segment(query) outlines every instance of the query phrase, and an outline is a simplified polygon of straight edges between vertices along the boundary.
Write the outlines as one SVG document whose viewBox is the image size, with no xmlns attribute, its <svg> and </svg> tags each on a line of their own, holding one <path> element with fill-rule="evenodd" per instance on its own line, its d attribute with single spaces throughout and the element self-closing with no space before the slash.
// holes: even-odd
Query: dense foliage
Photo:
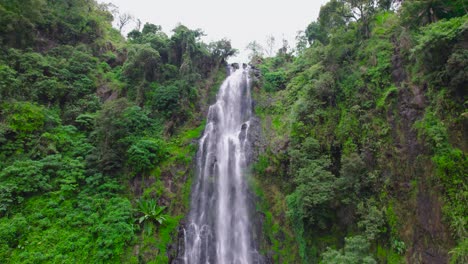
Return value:
<svg viewBox="0 0 468 264">
<path fill-rule="evenodd" d="M 296 49 L 291 52 L 285 42 L 275 57 L 263 58 L 260 45 L 254 42 L 249 45 L 256 80 L 254 92 L 256 113 L 263 127 L 264 150 L 253 167 L 255 178 L 252 185 L 259 198 L 257 206 L 263 224 L 262 253 L 274 263 L 468 263 L 467 205 L 468 200 L 467 116 L 466 108 L 468 24 L 467 5 L 464 0 L 331 0 L 320 9 L 319 18 L 306 28 Z M 203 31 L 179 25 L 168 36 L 160 26 L 148 23 L 131 31 L 126 39 L 110 25 L 116 14 L 109 11 L 110 6 L 90 0 L 0 0 L 0 263 L 167 263 L 174 259 L 178 226 L 187 211 L 192 173 L 192 160 L 196 149 L 193 141 L 203 130 L 203 114 L 224 75 L 225 60 L 236 52 L 226 39 L 207 44 L 201 41 Z"/>
<path fill-rule="evenodd" d="M 150 262 L 167 263 L 166 250 L 186 205 L 185 201 L 190 184 L 189 161 L 194 153 L 189 144 L 200 133 L 200 129 L 189 130 L 200 125 L 200 114 L 207 92 L 222 75 L 225 59 L 235 53 L 227 39 L 205 45 L 200 39 L 204 32 L 178 25 L 169 38 L 157 25 L 145 24 L 141 31 L 135 30 L 130 33 L 128 42 L 111 25 L 113 16 L 106 5 L 87 0 L 60 1 L 48 0 L 32 0 L 22 1 L 0 0 L 0 263 L 59 263 Z M 168 180 L 177 182 L 169 187 Z M 176 194 L 180 198 L 171 201 Z"/>
<path fill-rule="evenodd" d="M 466 54 L 468 19 L 464 1 L 362 1 L 332 0 L 321 8 L 318 20 L 309 25 L 301 37 L 309 43 L 300 42 L 294 53 L 279 51 L 276 57 L 262 58 L 258 54 L 252 62 L 257 69 L 256 112 L 261 119 L 267 148 L 254 167 L 260 196 L 264 200 L 261 209 L 268 217 L 264 231 L 268 240 L 264 243 L 265 253 L 276 262 L 292 262 L 299 255 L 303 263 L 445 263 L 466 263 L 468 256 L 466 225 L 468 218 L 468 184 L 466 176 L 468 172 L 466 125 L 467 58 Z M 287 243 L 276 245 L 285 236 Z"/>
</svg>

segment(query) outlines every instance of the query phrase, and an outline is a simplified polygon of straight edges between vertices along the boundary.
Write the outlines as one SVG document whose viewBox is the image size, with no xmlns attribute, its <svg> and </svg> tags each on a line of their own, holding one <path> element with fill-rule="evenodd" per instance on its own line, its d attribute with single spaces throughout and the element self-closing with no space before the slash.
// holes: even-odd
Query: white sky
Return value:
<svg viewBox="0 0 468 264">
<path fill-rule="evenodd" d="M 292 49 L 295 45 L 295 38 L 298 30 L 305 30 L 306 26 L 317 18 L 321 6 L 329 0 L 289 0 L 285 1 L 265 0 L 237 0 L 233 1 L 199 0 L 98 0 L 98 2 L 113 3 L 118 7 L 121 13 L 127 12 L 140 19 L 143 24 L 147 22 L 162 26 L 164 32 L 171 34 L 171 30 L 180 22 L 191 29 L 201 28 L 205 33 L 204 41 L 209 42 L 225 38 L 230 39 L 233 47 L 239 50 L 238 58 L 229 59 L 230 61 L 247 62 L 247 52 L 245 48 L 248 43 L 255 40 L 265 46 L 267 35 L 274 35 L 276 42 L 275 54 L 281 43 L 281 39 L 287 39 Z M 123 30 L 128 31 L 135 27 L 133 23 Z"/>
</svg>

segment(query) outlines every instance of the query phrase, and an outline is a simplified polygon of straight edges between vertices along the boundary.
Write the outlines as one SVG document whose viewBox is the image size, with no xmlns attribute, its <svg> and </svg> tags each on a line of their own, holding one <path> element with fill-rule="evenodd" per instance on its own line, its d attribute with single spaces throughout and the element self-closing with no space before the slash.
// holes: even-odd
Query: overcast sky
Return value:
<svg viewBox="0 0 468 264">
<path fill-rule="evenodd" d="M 99 2 L 112 3 L 118 7 L 121 13 L 127 12 L 140 19 L 143 23 L 147 22 L 162 26 L 164 31 L 170 35 L 173 28 L 179 23 L 183 24 L 192 29 L 201 28 L 205 33 L 204 41 L 208 42 L 225 38 L 230 39 L 234 48 L 240 50 L 240 55 L 233 60 L 246 61 L 247 54 L 245 48 L 249 42 L 255 40 L 264 45 L 269 34 L 275 37 L 277 46 L 279 46 L 283 37 L 289 41 L 291 47 L 295 47 L 295 37 L 298 30 L 304 30 L 309 23 L 316 20 L 321 5 L 325 4 L 329 0 L 289 0 L 285 1 L 265 0 L 238 0 L 234 1 L 198 0 L 98 0 Z M 126 27 L 127 32 L 136 26 L 133 24 Z"/>
</svg>

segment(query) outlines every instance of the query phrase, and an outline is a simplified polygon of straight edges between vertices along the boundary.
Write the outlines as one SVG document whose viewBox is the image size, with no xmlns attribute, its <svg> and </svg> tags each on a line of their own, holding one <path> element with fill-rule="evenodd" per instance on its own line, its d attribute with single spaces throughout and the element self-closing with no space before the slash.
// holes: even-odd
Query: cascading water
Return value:
<svg viewBox="0 0 468 264">
<path fill-rule="evenodd" d="M 249 219 L 249 208 L 247 204 L 248 188 L 245 176 L 245 171 L 248 160 L 247 155 L 250 144 L 247 134 L 249 129 L 252 107 L 248 69 L 234 69 L 230 68 L 231 74 L 223 83 L 218 93 L 216 103 L 209 108 L 207 125 L 200 141 L 197 156 L 197 178 L 192 191 L 191 209 L 184 232 L 184 242 L 183 263 L 188 264 L 236 264 L 259 263 L 259 258 L 251 235 L 252 231 Z"/>
</svg>

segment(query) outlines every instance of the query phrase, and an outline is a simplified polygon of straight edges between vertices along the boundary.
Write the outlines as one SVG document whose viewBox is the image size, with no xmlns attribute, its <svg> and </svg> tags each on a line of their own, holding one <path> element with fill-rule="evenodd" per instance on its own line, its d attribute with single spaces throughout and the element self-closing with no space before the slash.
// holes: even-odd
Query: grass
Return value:
<svg viewBox="0 0 468 264">
<path fill-rule="evenodd" d="M 155 247 L 157 248 L 158 253 L 155 260 L 148 263 L 164 264 L 168 262 L 167 249 L 169 244 L 173 243 L 173 238 L 177 233 L 178 228 L 181 216 L 173 218 L 169 218 L 164 225 L 160 226 L 156 241 Z"/>
<path fill-rule="evenodd" d="M 198 127 L 191 129 L 184 130 L 179 134 L 171 138 L 168 144 L 169 157 L 162 166 L 163 167 L 173 164 L 176 161 L 181 161 L 185 164 L 189 164 L 192 160 L 195 154 L 197 149 L 196 144 L 192 144 L 193 140 L 200 138 L 205 127 L 206 121 L 203 121 Z"/>
</svg>

